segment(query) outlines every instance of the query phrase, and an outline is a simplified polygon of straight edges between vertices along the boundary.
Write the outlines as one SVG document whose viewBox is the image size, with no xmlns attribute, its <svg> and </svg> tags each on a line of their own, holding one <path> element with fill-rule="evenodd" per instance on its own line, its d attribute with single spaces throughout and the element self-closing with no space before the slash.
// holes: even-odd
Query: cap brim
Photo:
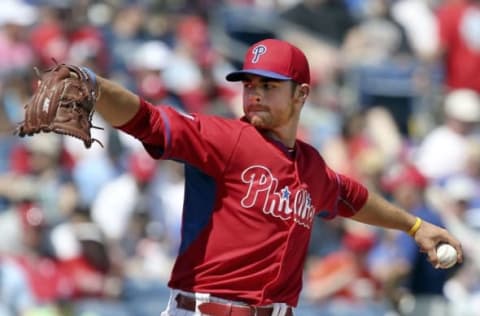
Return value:
<svg viewBox="0 0 480 316">
<path fill-rule="evenodd" d="M 279 80 L 291 80 L 291 78 L 274 72 L 262 70 L 254 69 L 250 69 L 252 70 L 242 70 L 233 72 L 227 75 L 226 78 L 227 81 L 240 81 L 244 80 L 246 75 L 256 75 L 268 78 Z"/>
</svg>

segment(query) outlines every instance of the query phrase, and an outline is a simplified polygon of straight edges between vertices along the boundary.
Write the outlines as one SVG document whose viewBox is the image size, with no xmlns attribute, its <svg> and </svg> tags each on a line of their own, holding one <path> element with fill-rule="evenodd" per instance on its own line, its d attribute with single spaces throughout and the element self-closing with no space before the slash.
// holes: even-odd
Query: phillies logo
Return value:
<svg viewBox="0 0 480 316">
<path fill-rule="evenodd" d="M 252 51 L 253 56 L 251 62 L 252 63 L 257 63 L 259 60 L 260 56 L 266 53 L 267 51 L 267 47 L 263 45 L 258 45 L 254 47 Z"/>
<path fill-rule="evenodd" d="M 305 227 L 310 228 L 315 214 L 315 208 L 312 204 L 311 196 L 308 191 L 302 189 L 293 192 L 286 186 L 277 191 L 278 181 L 272 174 L 269 169 L 263 166 L 252 166 L 244 170 L 241 175 L 241 180 L 248 185 L 247 192 L 240 202 L 243 208 L 261 207 L 264 214 L 269 214 L 285 221 L 292 220 L 296 223 Z"/>
</svg>

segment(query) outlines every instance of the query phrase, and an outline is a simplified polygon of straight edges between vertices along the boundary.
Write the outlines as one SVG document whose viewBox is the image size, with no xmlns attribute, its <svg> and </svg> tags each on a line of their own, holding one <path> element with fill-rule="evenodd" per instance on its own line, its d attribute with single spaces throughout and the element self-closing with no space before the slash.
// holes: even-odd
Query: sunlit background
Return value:
<svg viewBox="0 0 480 316">
<path fill-rule="evenodd" d="M 249 44 L 268 37 L 286 39 L 304 50 L 311 62 L 312 92 L 304 108 L 298 137 L 313 143 L 334 170 L 351 176 L 416 215 L 447 228 L 464 243 L 465 263 L 448 270 L 434 270 L 409 236 L 403 233 L 383 230 L 338 219 L 328 222 L 316 220 L 305 271 L 304 286 L 296 316 L 432 315 L 480 315 L 480 152 L 478 126 L 480 115 L 480 1 L 458 0 L 145 0 L 101 1 L 85 0 L 1 0 L 0 15 L 0 316 L 158 316 L 165 306 L 170 291 L 166 286 L 179 243 L 184 179 L 182 164 L 149 159 L 139 142 L 107 125 L 98 115 L 93 123 L 105 129 L 92 131 L 103 147 L 95 143 L 87 151 L 80 140 L 49 134 L 20 138 L 13 134 L 37 81 L 34 66 L 41 70 L 62 62 L 88 66 L 99 74 L 115 80 L 155 104 L 168 104 L 186 112 L 200 112 L 234 118 L 241 116 L 241 85 L 224 81 L 225 74 L 241 66 L 244 53 Z"/>
</svg>

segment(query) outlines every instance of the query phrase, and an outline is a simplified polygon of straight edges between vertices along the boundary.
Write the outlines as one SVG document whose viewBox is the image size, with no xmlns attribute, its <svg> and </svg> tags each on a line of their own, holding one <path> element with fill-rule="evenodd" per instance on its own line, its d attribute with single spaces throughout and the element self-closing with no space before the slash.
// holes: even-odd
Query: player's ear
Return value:
<svg viewBox="0 0 480 316">
<path fill-rule="evenodd" d="M 296 90 L 296 98 L 300 101 L 305 102 L 305 101 L 309 94 L 310 90 L 310 86 L 307 84 L 301 84 L 300 86 L 299 84 Z"/>
</svg>

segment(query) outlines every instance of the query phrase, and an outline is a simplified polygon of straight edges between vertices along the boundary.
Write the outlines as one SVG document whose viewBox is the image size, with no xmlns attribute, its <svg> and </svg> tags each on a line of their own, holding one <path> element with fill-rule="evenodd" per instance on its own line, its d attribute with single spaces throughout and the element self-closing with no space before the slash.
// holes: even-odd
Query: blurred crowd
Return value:
<svg viewBox="0 0 480 316">
<path fill-rule="evenodd" d="M 241 116 L 241 86 L 224 81 L 225 74 L 241 66 L 244 51 L 252 43 L 267 37 L 285 38 L 304 50 L 312 64 L 312 93 L 303 110 L 299 137 L 315 145 L 332 168 L 356 179 L 416 215 L 447 228 L 463 242 L 465 262 L 449 270 L 434 269 L 409 236 L 401 232 L 382 230 L 340 219 L 315 222 L 305 274 L 302 303 L 312 308 L 296 313 L 304 315 L 349 315 L 480 315 L 480 182 L 480 0 L 189 0 L 3 0 L 0 15 L 0 233 L 0 316 L 69 315 L 159 315 L 162 306 L 148 307 L 164 290 L 179 243 L 184 181 L 182 164 L 149 159 L 139 142 L 105 124 L 100 116 L 94 115 L 94 125 L 104 128 L 92 132 L 101 143 L 86 150 L 80 140 L 51 134 L 20 138 L 12 134 L 37 83 L 37 72 L 62 62 L 88 66 L 102 76 L 110 77 L 155 104 L 167 104 L 186 112 L 202 112 L 234 118 Z"/>
</svg>

